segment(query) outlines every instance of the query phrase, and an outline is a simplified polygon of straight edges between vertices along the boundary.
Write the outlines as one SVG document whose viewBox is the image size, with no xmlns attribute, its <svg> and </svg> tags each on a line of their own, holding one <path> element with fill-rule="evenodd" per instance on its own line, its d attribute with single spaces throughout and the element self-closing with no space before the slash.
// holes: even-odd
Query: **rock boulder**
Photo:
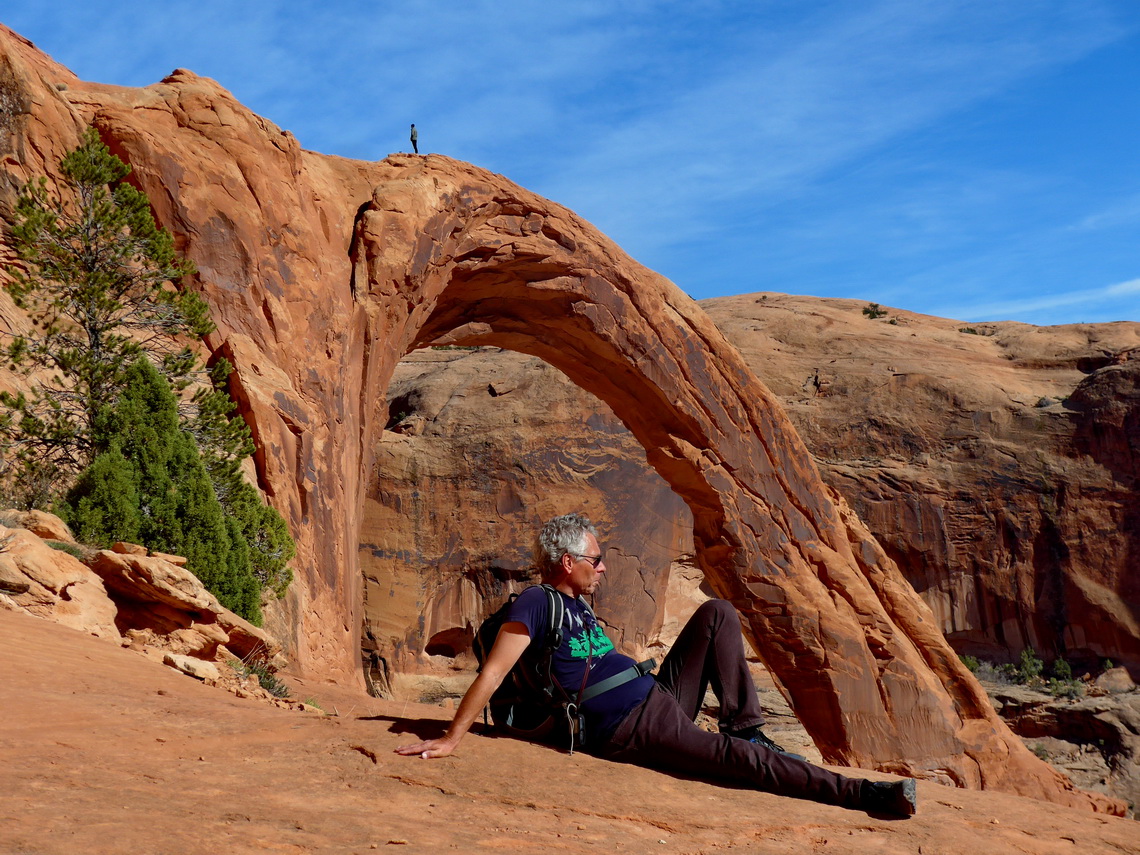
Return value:
<svg viewBox="0 0 1140 855">
<path fill-rule="evenodd" d="M 115 622 L 117 610 L 108 596 L 101 578 L 73 555 L 50 546 L 32 532 L 22 529 L 10 529 L 0 526 L 0 602 L 13 609 L 18 609 L 103 638 L 117 639 L 121 636 Z"/>
</svg>

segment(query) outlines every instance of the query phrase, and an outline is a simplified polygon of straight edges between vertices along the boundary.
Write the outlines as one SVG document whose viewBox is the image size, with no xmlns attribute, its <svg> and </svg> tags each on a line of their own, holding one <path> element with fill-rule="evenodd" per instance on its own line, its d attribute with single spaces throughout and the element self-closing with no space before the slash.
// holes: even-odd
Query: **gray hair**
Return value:
<svg viewBox="0 0 1140 855">
<path fill-rule="evenodd" d="M 566 554 L 581 554 L 586 547 L 586 534 L 597 536 L 596 528 L 587 516 L 577 513 L 571 513 L 553 518 L 546 523 L 538 536 L 536 550 L 536 562 L 543 580 L 554 577 L 559 569 L 562 556 Z"/>
</svg>

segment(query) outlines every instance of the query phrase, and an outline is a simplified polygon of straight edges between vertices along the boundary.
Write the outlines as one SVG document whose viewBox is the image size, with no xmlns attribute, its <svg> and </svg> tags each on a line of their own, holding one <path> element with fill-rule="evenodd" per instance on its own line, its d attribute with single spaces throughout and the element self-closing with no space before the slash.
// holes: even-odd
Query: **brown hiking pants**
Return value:
<svg viewBox="0 0 1140 855">
<path fill-rule="evenodd" d="M 596 753 L 609 759 L 751 786 L 759 790 L 853 808 L 860 807 L 862 780 L 849 778 L 730 735 L 763 722 L 756 690 L 745 660 L 739 617 L 729 602 L 714 599 L 702 605 L 686 625 L 662 665 L 655 686 L 644 701 L 620 723 L 608 742 Z M 721 705 L 720 733 L 709 733 L 693 723 L 710 683 Z"/>
</svg>

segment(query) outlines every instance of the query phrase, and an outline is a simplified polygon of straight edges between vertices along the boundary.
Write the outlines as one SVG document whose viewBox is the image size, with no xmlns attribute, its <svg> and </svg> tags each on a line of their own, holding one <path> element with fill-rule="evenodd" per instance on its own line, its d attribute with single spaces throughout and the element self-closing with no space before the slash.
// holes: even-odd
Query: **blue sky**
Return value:
<svg viewBox="0 0 1140 855">
<path fill-rule="evenodd" d="M 641 262 L 667 276 L 696 299 L 763 290 L 858 299 L 963 320 L 1019 320 L 1040 324 L 1140 319 L 1140 3 L 1135 0 L 761 0 L 730 2 L 444 0 L 285 2 L 57 0 L 8 8 L 0 19 L 85 79 L 131 86 L 152 84 L 179 66 L 216 79 L 252 109 L 291 131 L 307 149 L 372 161 L 406 149 L 409 122 L 420 128 L 420 147 L 484 166 L 579 212 Z"/>
</svg>

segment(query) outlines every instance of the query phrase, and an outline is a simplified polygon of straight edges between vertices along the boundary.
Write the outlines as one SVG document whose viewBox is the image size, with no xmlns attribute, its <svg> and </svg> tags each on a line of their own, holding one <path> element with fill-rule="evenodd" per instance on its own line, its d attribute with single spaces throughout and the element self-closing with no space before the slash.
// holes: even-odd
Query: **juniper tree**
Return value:
<svg viewBox="0 0 1140 855">
<path fill-rule="evenodd" d="M 40 379 L 30 396 L 0 393 L 0 483 L 20 505 L 45 506 L 79 480 L 71 494 L 71 509 L 92 541 L 133 540 L 161 550 L 185 553 L 205 583 L 238 613 L 256 614 L 259 585 L 282 595 L 289 582 L 295 547 L 285 522 L 242 477 L 241 462 L 254 452 L 250 431 L 227 393 L 228 361 L 217 359 L 206 382 L 187 400 L 187 387 L 202 374 L 192 348 L 175 344 L 180 337 L 201 337 L 213 330 L 204 301 L 174 286 L 194 268 L 177 255 L 170 235 L 155 224 L 146 196 L 124 181 L 131 170 L 88 128 L 79 147 L 61 160 L 63 194 L 51 194 L 44 179 L 26 186 L 17 200 L 11 240 L 24 266 L 10 271 L 10 294 L 34 322 L 32 332 L 15 338 L 3 349 L 13 366 Z M 152 424 L 153 446 L 128 442 L 105 423 L 107 419 Z M 138 378 L 143 356 L 163 371 L 166 393 Z M 216 546 L 222 537 L 213 508 L 220 504 L 227 548 Z M 130 402 L 120 402 L 131 377 L 135 385 Z M 171 387 L 183 400 L 170 410 Z M 186 525 L 202 537 L 187 535 Z"/>
<path fill-rule="evenodd" d="M 113 400 L 128 366 L 145 351 L 162 367 L 176 388 L 184 388 L 199 365 L 190 347 L 176 345 L 178 335 L 199 337 L 213 330 L 205 303 L 196 295 L 173 287 L 194 268 L 176 253 L 171 235 L 155 224 L 146 195 L 123 181 L 131 170 L 88 128 L 79 146 L 61 160 L 62 193 L 50 192 L 45 178 L 27 184 L 18 196 L 10 238 L 23 266 L 11 269 L 7 287 L 17 305 L 26 310 L 34 326 L 28 334 L 15 336 L 3 349 L 13 368 L 40 378 L 32 394 L 0 395 L 6 411 L 0 415 L 0 437 L 9 447 L 9 479 L 14 477 L 28 505 L 41 504 L 50 497 L 52 483 L 67 483 L 92 460 L 91 427 L 101 405 Z"/>
<path fill-rule="evenodd" d="M 228 608 L 254 622 L 260 623 L 260 587 L 250 564 L 250 551 L 240 520 L 222 510 L 193 437 L 180 426 L 177 400 L 167 380 L 143 357 L 125 370 L 123 387 L 115 405 L 101 408 L 95 419 L 91 440 L 98 453 L 59 507 L 79 540 L 105 546 L 120 538 L 140 542 L 155 549 L 187 557 L 187 568 Z"/>
<path fill-rule="evenodd" d="M 240 463 L 254 452 L 254 446 L 248 427 L 242 419 L 233 417 L 236 406 L 223 388 L 231 369 L 227 361 L 221 358 L 210 370 L 211 387 L 195 394 L 196 413 L 183 424 L 197 442 L 203 462 L 218 499 L 229 521 L 236 523 L 249 550 L 249 565 L 258 582 L 281 597 L 293 578 L 287 563 L 295 556 L 295 546 L 286 524 L 276 510 L 265 504 L 257 491 L 243 477 Z"/>
</svg>

